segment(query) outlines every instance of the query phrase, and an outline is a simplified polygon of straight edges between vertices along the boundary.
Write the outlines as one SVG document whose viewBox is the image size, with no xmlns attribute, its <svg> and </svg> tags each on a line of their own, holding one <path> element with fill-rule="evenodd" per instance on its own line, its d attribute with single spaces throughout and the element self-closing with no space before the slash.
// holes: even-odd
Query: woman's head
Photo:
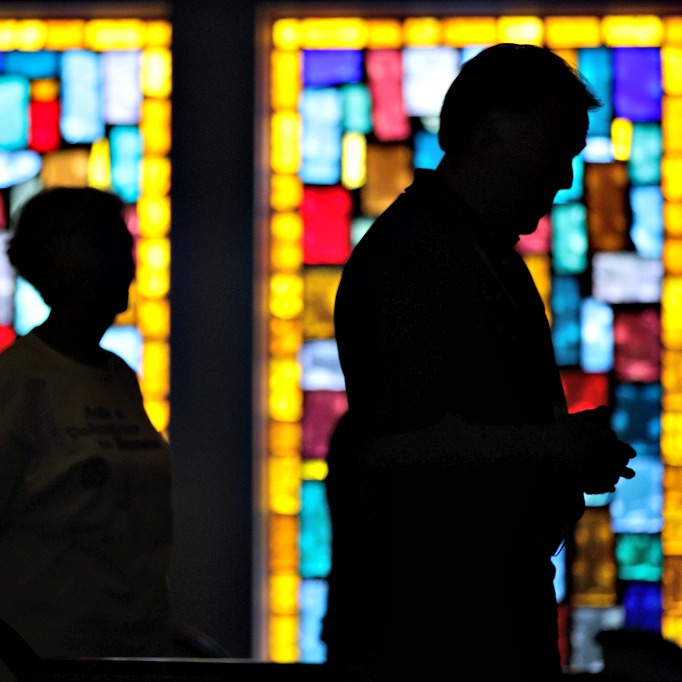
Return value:
<svg viewBox="0 0 682 682">
<path fill-rule="evenodd" d="M 125 295 L 124 310 L 127 305 L 127 291 L 135 272 L 132 253 L 133 240 L 123 217 L 123 201 L 114 194 L 90 187 L 53 187 L 44 189 L 33 196 L 18 210 L 13 219 L 10 242 L 7 251 L 10 262 L 21 276 L 33 285 L 50 306 L 65 300 L 88 298 L 106 303 L 108 298 L 117 298 L 118 302 L 110 301 L 111 305 L 121 307 Z"/>
</svg>

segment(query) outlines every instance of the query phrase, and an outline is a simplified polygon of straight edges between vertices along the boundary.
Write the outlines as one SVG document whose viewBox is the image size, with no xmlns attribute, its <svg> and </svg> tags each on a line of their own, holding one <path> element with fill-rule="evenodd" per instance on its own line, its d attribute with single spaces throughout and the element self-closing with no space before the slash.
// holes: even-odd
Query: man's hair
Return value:
<svg viewBox="0 0 682 682">
<path fill-rule="evenodd" d="M 602 104 L 580 73 L 567 62 L 547 48 L 525 44 L 501 43 L 484 49 L 465 63 L 445 95 L 440 117 L 439 143 L 444 152 L 452 151 L 468 139 L 476 123 L 488 112 L 494 110 L 508 110 L 520 113 L 530 112 L 549 97 L 558 96 L 575 112 L 577 125 L 588 111 L 599 108 Z"/>
<path fill-rule="evenodd" d="M 63 238 L 101 229 L 104 223 L 123 220 L 124 203 L 118 196 L 110 192 L 90 187 L 51 187 L 43 189 L 28 199 L 13 216 L 7 253 L 8 259 L 19 274 L 36 288 L 44 298 L 49 298 L 52 284 L 48 273 L 52 271 L 51 264 L 55 259 L 54 246 Z"/>
</svg>

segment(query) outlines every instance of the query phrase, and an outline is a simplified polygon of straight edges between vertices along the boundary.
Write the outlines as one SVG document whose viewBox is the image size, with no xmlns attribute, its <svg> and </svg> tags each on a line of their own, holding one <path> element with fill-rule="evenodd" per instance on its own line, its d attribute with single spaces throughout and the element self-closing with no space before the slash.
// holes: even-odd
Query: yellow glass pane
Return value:
<svg viewBox="0 0 682 682">
<path fill-rule="evenodd" d="M 33 79 L 30 84 L 30 95 L 32 100 L 37 101 L 53 101 L 57 99 L 60 91 L 59 82 L 54 79 Z"/>
<path fill-rule="evenodd" d="M 114 324 L 118 326 L 137 326 L 137 307 L 139 297 L 137 293 L 137 284 L 135 280 L 133 280 L 130 285 L 129 289 L 128 308 L 124 311 L 120 313 L 115 317 Z"/>
<path fill-rule="evenodd" d="M 298 213 L 291 211 L 272 214 L 271 223 L 271 233 L 274 238 L 284 240 L 301 240 L 303 236 L 303 222 L 301 217 Z"/>
<path fill-rule="evenodd" d="M 17 50 L 26 51 L 37 51 L 45 48 L 48 32 L 46 23 L 42 20 L 25 20 L 17 21 L 15 28 L 14 45 Z"/>
<path fill-rule="evenodd" d="M 611 128 L 612 149 L 615 160 L 625 161 L 630 158 L 632 144 L 633 126 L 630 120 L 622 118 L 616 118 L 612 121 Z"/>
<path fill-rule="evenodd" d="M 575 68 L 577 68 L 578 56 L 578 52 L 576 49 L 562 48 L 555 48 L 551 50 Z"/>
<path fill-rule="evenodd" d="M 323 267 L 307 268 L 304 272 L 304 298 L 303 321 L 303 333 L 305 339 L 326 339 L 334 337 L 334 324 L 333 315 L 335 298 L 342 271 L 340 266 L 334 267 Z"/>
<path fill-rule="evenodd" d="M 151 21 L 146 23 L 146 39 L 145 43 L 147 47 L 162 47 L 166 48 L 170 47 L 172 39 L 172 27 L 170 23 L 166 21 Z"/>
<path fill-rule="evenodd" d="M 0 51 L 9 51 L 15 49 L 15 30 L 16 20 L 0 20 Z"/>
<path fill-rule="evenodd" d="M 625 15 L 621 16 L 606 16 L 602 18 L 601 28 L 603 41 L 605 45 L 613 47 L 634 46 L 660 46 L 663 41 L 663 20 L 659 17 L 651 15 L 630 16 Z"/>
<path fill-rule="evenodd" d="M 360 190 L 362 212 L 367 216 L 376 216 L 383 212 L 413 180 L 412 151 L 409 147 L 402 145 L 383 145 L 369 144 L 367 148 L 367 180 L 365 184 Z"/>
<path fill-rule="evenodd" d="M 277 20 L 273 23 L 272 34 L 273 45 L 279 49 L 290 50 L 294 50 L 299 48 L 301 44 L 301 31 L 300 22 L 296 19 L 285 18 Z"/>
<path fill-rule="evenodd" d="M 46 187 L 62 185 L 62 186 L 83 187 L 88 185 L 89 162 L 90 156 L 86 148 L 75 148 L 61 150 L 45 154 L 43 158 L 43 164 L 40 174 L 42 184 Z"/>
<path fill-rule="evenodd" d="M 497 42 L 497 20 L 493 17 L 451 17 L 443 19 L 442 24 L 443 44 L 455 47 L 462 47 L 470 45 L 489 45 Z"/>
<path fill-rule="evenodd" d="M 271 121 L 271 164 L 273 172 L 286 174 L 298 172 L 300 159 L 300 148 L 299 144 L 300 134 L 300 117 L 295 112 L 274 112 Z"/>
<path fill-rule="evenodd" d="M 146 155 L 142 158 L 141 171 L 141 181 L 142 193 L 147 196 L 153 196 L 158 197 L 167 195 L 170 191 L 171 167 L 170 161 L 167 157 Z"/>
<path fill-rule="evenodd" d="M 111 186 L 111 170 L 110 147 L 109 138 L 102 138 L 95 141 L 91 146 L 88 162 L 88 182 L 91 186 L 105 190 L 108 190 Z"/>
<path fill-rule="evenodd" d="M 664 156 L 661 163 L 661 170 L 662 178 L 661 187 L 664 198 L 668 201 L 674 202 L 678 202 L 682 201 L 682 157 L 670 157 Z"/>
<path fill-rule="evenodd" d="M 667 236 L 682 237 L 682 202 L 664 202 L 663 210 L 665 230 Z"/>
<path fill-rule="evenodd" d="M 660 439 L 661 459 L 666 464 L 678 466 L 682 465 L 682 413 L 664 410 L 661 414 L 661 435 Z"/>
<path fill-rule="evenodd" d="M 271 176 L 270 195 L 270 205 L 273 210 L 280 211 L 288 211 L 296 208 L 301 204 L 303 193 L 303 187 L 301 182 L 297 175 L 293 174 L 285 174 L 275 173 Z"/>
<path fill-rule="evenodd" d="M 145 154 L 165 156 L 170 152 L 171 144 L 171 108 L 169 100 L 148 98 L 143 100 L 141 111 L 140 131 L 142 135 Z"/>
<path fill-rule="evenodd" d="M 269 453 L 274 456 L 292 456 L 300 449 L 302 440 L 302 427 L 300 423 L 280 422 L 270 421 L 268 428 L 268 445 Z"/>
<path fill-rule="evenodd" d="M 662 512 L 664 524 L 661 534 L 661 538 L 663 550 L 666 557 L 682 555 L 682 509 L 666 504 Z M 673 608 L 672 604 L 668 603 L 668 609 Z M 679 608 L 679 604 L 675 605 Z"/>
<path fill-rule="evenodd" d="M 677 16 L 675 17 L 666 17 L 663 19 L 666 43 L 670 45 L 682 45 L 682 16 Z"/>
<path fill-rule="evenodd" d="M 270 514 L 268 520 L 268 564 L 270 571 L 276 572 L 289 571 L 297 571 L 299 561 L 298 542 L 299 519 L 296 515 Z"/>
<path fill-rule="evenodd" d="M 270 598 L 270 608 L 273 613 L 281 615 L 294 615 L 298 613 L 298 591 L 300 583 L 300 578 L 298 573 L 277 573 L 270 576 L 269 594 Z"/>
<path fill-rule="evenodd" d="M 300 40 L 302 48 L 331 48 L 362 49 L 367 45 L 368 31 L 367 23 L 364 19 L 356 18 L 312 18 L 301 20 L 300 25 Z"/>
<path fill-rule="evenodd" d="M 598 18 L 593 16 L 548 16 L 545 20 L 545 45 L 550 48 L 563 48 L 596 47 L 600 45 L 601 41 L 600 23 Z"/>
<path fill-rule="evenodd" d="M 142 51 L 141 62 L 141 88 L 142 92 L 146 97 L 165 98 L 169 97 L 172 87 L 172 63 L 170 50 L 166 48 L 149 48 Z"/>
<path fill-rule="evenodd" d="M 144 393 L 151 396 L 163 396 L 168 394 L 169 390 L 169 383 L 170 353 L 169 344 L 164 341 L 150 341 L 148 340 L 144 342 L 142 357 L 142 376 L 141 383 Z"/>
<path fill-rule="evenodd" d="M 303 309 L 303 281 L 300 275 L 291 273 L 274 273 L 270 279 L 270 311 L 273 316 L 285 319 L 291 319 L 300 315 Z"/>
<path fill-rule="evenodd" d="M 322 481 L 326 479 L 328 472 L 328 466 L 326 461 L 322 460 L 307 460 L 303 462 L 301 467 L 303 480 L 315 480 Z"/>
<path fill-rule="evenodd" d="M 145 399 L 144 403 L 145 409 L 154 428 L 164 435 L 167 430 L 169 425 L 170 415 L 170 409 L 168 400 L 151 399 Z"/>
<path fill-rule="evenodd" d="M 269 366 L 269 392 L 268 401 L 270 417 L 275 420 L 293 422 L 300 420 L 303 408 L 302 392 L 299 385 L 301 373 L 301 369 L 295 357 L 271 358 Z"/>
<path fill-rule="evenodd" d="M 138 221 L 138 228 L 140 236 L 147 238 L 156 238 L 168 236 L 170 230 L 171 214 L 171 205 L 169 196 L 149 197 L 142 196 L 137 203 Z"/>
<path fill-rule="evenodd" d="M 140 299 L 137 304 L 137 325 L 144 337 L 149 338 L 168 338 L 170 331 L 170 307 L 168 299 Z"/>
<path fill-rule="evenodd" d="M 298 616 L 271 615 L 269 619 L 269 650 L 270 659 L 275 663 L 295 663 L 298 659 Z"/>
<path fill-rule="evenodd" d="M 276 50 L 271 55 L 271 106 L 275 109 L 285 109 L 296 110 L 301 87 L 301 68 L 299 52 Z"/>
<path fill-rule="evenodd" d="M 504 16 L 499 18 L 498 23 L 498 32 L 499 42 L 507 42 L 542 45 L 544 38 L 544 29 L 542 19 L 532 16 Z"/>
<path fill-rule="evenodd" d="M 367 21 L 368 31 L 367 47 L 374 49 L 383 48 L 398 48 L 402 46 L 402 27 L 399 21 L 388 19 L 376 19 Z"/>
<path fill-rule="evenodd" d="M 345 133 L 342 139 L 342 154 L 341 175 L 342 185 L 351 190 L 359 188 L 365 184 L 367 172 L 366 164 L 367 145 L 365 135 L 358 133 Z"/>
<path fill-rule="evenodd" d="M 666 272 L 675 275 L 682 275 L 682 239 L 677 239 L 669 238 L 664 241 L 663 258 L 664 267 Z"/>
<path fill-rule="evenodd" d="M 663 47 L 661 50 L 663 89 L 666 94 L 671 95 L 682 95 L 682 47 Z"/>
<path fill-rule="evenodd" d="M 682 277 L 668 276 L 663 279 L 661 297 L 661 340 L 664 347 L 671 349 L 678 350 L 682 350 L 682 316 L 678 314 L 682 307 Z"/>
<path fill-rule="evenodd" d="M 272 270 L 287 271 L 298 271 L 302 265 L 303 259 L 303 249 L 301 241 L 295 241 L 272 239 L 270 247 L 270 264 Z"/>
<path fill-rule="evenodd" d="M 150 239 L 138 239 L 137 248 L 138 265 L 137 276 L 138 289 L 141 296 L 154 299 L 166 296 L 169 290 L 170 245 L 168 238 Z"/>
<path fill-rule="evenodd" d="M 85 47 L 96 51 L 115 50 L 132 50 L 141 49 L 145 46 L 146 38 L 146 27 L 144 21 L 131 19 L 94 19 L 87 22 L 85 26 Z"/>
<path fill-rule="evenodd" d="M 268 457 L 268 495 L 270 511 L 279 514 L 299 514 L 301 505 L 299 492 L 301 483 L 300 468 L 300 460 L 297 455 L 290 457 Z"/>
<path fill-rule="evenodd" d="M 682 557 L 677 554 L 669 556 L 666 551 L 663 564 L 662 587 L 662 605 L 664 613 L 669 617 L 675 616 L 682 617 Z"/>
<path fill-rule="evenodd" d="M 282 319 L 275 317 L 271 317 L 269 327 L 270 331 L 269 350 L 272 355 L 279 355 L 296 354 L 300 348 L 303 342 L 302 323 L 298 320 Z"/>
<path fill-rule="evenodd" d="M 678 96 L 664 96 L 662 100 L 662 117 L 663 149 L 665 154 L 682 156 L 682 97 Z"/>
<path fill-rule="evenodd" d="M 550 324 L 552 320 L 551 311 L 551 264 L 549 254 L 534 253 L 532 254 L 524 254 L 523 258 L 531 274 L 545 307 L 545 311 Z"/>
<path fill-rule="evenodd" d="M 49 50 L 62 51 L 72 49 L 79 49 L 83 47 L 85 31 L 85 21 L 76 19 L 60 20 L 55 19 L 46 21 L 47 33 L 45 48 Z"/>
<path fill-rule="evenodd" d="M 440 44 L 441 40 L 441 24 L 440 20 L 434 17 L 409 17 L 405 19 L 403 26 L 403 40 L 405 45 L 410 46 L 431 46 Z"/>
</svg>

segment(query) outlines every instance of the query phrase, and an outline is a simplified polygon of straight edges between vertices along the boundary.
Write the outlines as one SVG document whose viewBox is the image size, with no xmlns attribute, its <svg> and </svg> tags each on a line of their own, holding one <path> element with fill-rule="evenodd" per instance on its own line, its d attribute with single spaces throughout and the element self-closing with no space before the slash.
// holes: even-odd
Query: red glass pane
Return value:
<svg viewBox="0 0 682 682">
<path fill-rule="evenodd" d="M 46 152 L 57 150 L 60 146 L 59 115 L 59 101 L 32 101 L 30 104 L 30 114 L 29 147 L 35 151 Z"/>
<path fill-rule="evenodd" d="M 350 232 L 352 205 L 352 199 L 349 191 L 340 186 L 326 187 L 306 186 L 300 208 L 304 226 L 303 246 L 304 250 L 304 264 L 344 264 L 350 254 L 351 248 Z"/>
<path fill-rule="evenodd" d="M 654 308 L 644 308 L 639 310 L 617 310 L 614 319 L 614 371 L 617 381 L 653 383 L 660 380 L 660 312 Z"/>
<path fill-rule="evenodd" d="M 366 56 L 366 67 L 373 107 L 372 118 L 374 126 L 374 134 L 379 141 L 389 141 L 406 140 L 411 134 L 411 129 L 403 102 L 401 53 L 396 50 L 369 50 Z"/>
<path fill-rule="evenodd" d="M 609 404 L 609 376 L 604 373 L 588 373 L 578 370 L 560 370 L 561 378 L 568 405 L 568 411 L 572 413 Z"/>
<path fill-rule="evenodd" d="M 5 325 L 0 325 L 0 353 L 5 350 L 13 344 L 16 338 L 16 334 L 14 330 L 11 326 Z"/>
<path fill-rule="evenodd" d="M 324 459 L 327 455 L 330 440 L 333 430 L 342 414 L 347 410 L 347 400 L 345 391 L 320 391 L 304 391 L 304 414 L 302 422 L 302 458 Z"/>
</svg>

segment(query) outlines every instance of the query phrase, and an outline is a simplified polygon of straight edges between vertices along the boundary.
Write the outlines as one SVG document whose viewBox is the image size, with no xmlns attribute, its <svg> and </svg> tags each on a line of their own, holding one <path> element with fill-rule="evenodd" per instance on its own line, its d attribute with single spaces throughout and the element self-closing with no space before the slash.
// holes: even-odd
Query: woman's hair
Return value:
<svg viewBox="0 0 682 682">
<path fill-rule="evenodd" d="M 521 113 L 532 111 L 548 98 L 558 96 L 576 116 L 576 127 L 583 124 L 586 112 L 600 107 L 601 103 L 579 72 L 563 59 L 549 49 L 532 45 L 508 43 L 501 43 L 484 49 L 465 63 L 445 95 L 440 116 L 439 143 L 444 152 L 453 151 L 468 140 L 476 123 L 492 110 L 509 110 Z"/>
<path fill-rule="evenodd" d="M 90 187 L 50 187 L 40 191 L 25 202 L 13 216 L 7 253 L 10 262 L 19 274 L 36 288 L 46 300 L 50 298 L 55 262 L 55 249 L 64 239 L 80 235 L 98 229 L 103 223 L 123 220 L 124 203 L 116 194 Z"/>
</svg>

